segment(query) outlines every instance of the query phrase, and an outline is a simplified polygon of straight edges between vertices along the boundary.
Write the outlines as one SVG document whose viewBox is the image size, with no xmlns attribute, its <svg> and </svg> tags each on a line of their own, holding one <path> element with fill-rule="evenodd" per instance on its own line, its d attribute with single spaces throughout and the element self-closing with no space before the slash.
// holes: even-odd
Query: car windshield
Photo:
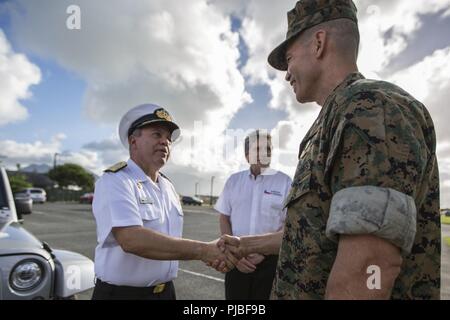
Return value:
<svg viewBox="0 0 450 320">
<path fill-rule="evenodd" d="M 34 193 L 35 194 L 39 193 L 39 194 L 44 192 L 41 190 L 31 190 L 30 193 Z"/>
</svg>

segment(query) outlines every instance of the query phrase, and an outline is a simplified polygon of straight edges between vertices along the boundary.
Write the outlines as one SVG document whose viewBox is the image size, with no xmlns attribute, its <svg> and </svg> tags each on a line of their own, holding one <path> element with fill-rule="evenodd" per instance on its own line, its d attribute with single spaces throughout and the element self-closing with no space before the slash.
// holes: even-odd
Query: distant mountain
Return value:
<svg viewBox="0 0 450 320">
<path fill-rule="evenodd" d="M 44 164 L 32 164 L 22 169 L 21 170 L 21 171 L 26 172 L 32 172 L 44 174 L 49 173 L 47 172 L 53 168 L 48 165 Z"/>
</svg>

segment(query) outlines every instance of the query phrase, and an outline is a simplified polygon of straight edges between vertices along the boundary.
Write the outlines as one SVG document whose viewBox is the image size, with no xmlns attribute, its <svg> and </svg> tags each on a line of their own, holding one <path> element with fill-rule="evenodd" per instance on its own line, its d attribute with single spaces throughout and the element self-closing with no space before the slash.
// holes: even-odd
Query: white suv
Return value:
<svg viewBox="0 0 450 320">
<path fill-rule="evenodd" d="M 24 194 L 28 195 L 32 199 L 34 203 L 45 203 L 47 199 L 46 191 L 44 189 L 40 188 L 27 188 L 22 190 L 17 194 Z"/>
</svg>

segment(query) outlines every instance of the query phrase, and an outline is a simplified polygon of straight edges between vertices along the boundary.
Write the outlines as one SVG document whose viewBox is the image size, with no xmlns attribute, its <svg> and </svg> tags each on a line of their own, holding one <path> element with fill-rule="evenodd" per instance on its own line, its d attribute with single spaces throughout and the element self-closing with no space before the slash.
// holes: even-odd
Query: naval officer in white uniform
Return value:
<svg viewBox="0 0 450 320">
<path fill-rule="evenodd" d="M 183 213 L 178 195 L 170 181 L 158 171 L 166 164 L 169 157 L 172 142 L 180 135 L 180 129 L 166 110 L 154 104 L 144 104 L 129 110 L 122 118 L 119 125 L 119 133 L 122 144 L 129 150 L 130 158 L 127 162 L 121 162 L 108 169 L 96 183 L 93 205 L 93 212 L 97 226 L 97 246 L 95 252 L 95 263 L 96 283 L 92 299 L 176 299 L 175 291 L 172 281 L 177 276 L 178 260 L 201 260 L 208 264 L 217 259 L 223 261 L 219 271 L 227 271 L 225 256 L 216 246 L 217 240 L 208 243 L 186 239 L 182 239 Z M 228 268 L 232 268 L 232 264 L 228 264 Z"/>
</svg>

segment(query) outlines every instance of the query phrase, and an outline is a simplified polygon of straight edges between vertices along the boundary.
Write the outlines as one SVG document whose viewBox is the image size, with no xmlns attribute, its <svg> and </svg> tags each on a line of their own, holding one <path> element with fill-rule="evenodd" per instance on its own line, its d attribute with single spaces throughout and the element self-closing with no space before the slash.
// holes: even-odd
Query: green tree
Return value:
<svg viewBox="0 0 450 320">
<path fill-rule="evenodd" d="M 22 190 L 23 189 L 32 187 L 32 183 L 28 182 L 25 176 L 21 174 L 17 174 L 9 177 L 9 181 L 11 186 L 12 192 L 15 193 Z"/>
<path fill-rule="evenodd" d="M 60 187 L 66 187 L 70 185 L 75 185 L 80 187 L 87 191 L 92 191 L 94 186 L 94 179 L 93 175 L 88 172 L 82 167 L 76 164 L 67 163 L 66 164 L 58 166 L 50 170 L 48 174 L 50 178 L 58 183 Z"/>
</svg>

